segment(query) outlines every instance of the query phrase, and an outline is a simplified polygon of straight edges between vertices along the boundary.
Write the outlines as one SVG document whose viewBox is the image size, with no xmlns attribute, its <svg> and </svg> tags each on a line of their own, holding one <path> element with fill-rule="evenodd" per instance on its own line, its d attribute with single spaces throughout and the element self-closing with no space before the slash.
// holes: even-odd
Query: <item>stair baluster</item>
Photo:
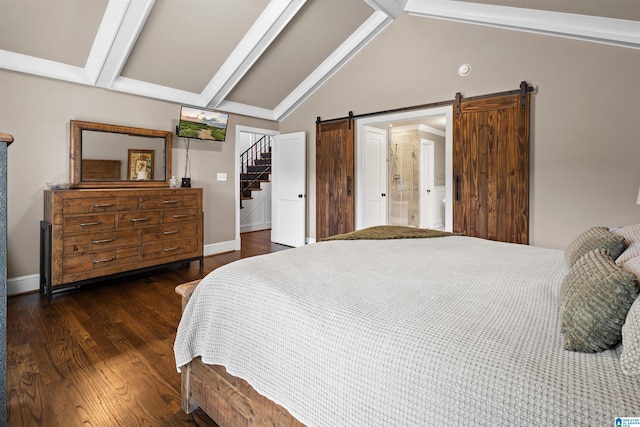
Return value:
<svg viewBox="0 0 640 427">
<path fill-rule="evenodd" d="M 243 209 L 243 200 L 248 200 L 252 199 L 251 192 L 260 189 L 260 182 L 269 182 L 269 175 L 271 172 L 271 143 L 272 137 L 268 135 L 264 135 L 260 139 L 244 152 L 240 156 L 241 169 L 240 180 L 240 208 Z"/>
</svg>

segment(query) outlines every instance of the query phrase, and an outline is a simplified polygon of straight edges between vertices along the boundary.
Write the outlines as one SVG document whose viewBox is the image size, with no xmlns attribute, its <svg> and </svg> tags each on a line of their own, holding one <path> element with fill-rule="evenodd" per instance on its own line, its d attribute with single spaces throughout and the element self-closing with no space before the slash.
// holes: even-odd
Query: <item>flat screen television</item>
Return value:
<svg viewBox="0 0 640 427">
<path fill-rule="evenodd" d="M 187 106 L 181 106 L 179 125 L 177 127 L 177 135 L 180 137 L 192 138 L 204 140 L 221 141 L 225 141 L 228 121 L 228 114 L 209 109 Z"/>
</svg>

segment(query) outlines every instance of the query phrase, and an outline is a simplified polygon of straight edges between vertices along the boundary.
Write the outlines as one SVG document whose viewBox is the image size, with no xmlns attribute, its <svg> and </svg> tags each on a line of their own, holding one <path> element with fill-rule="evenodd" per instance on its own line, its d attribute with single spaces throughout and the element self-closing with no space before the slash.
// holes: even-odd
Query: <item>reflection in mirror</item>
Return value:
<svg viewBox="0 0 640 427">
<path fill-rule="evenodd" d="M 82 160 L 81 177 L 82 181 L 93 180 L 102 180 L 113 181 L 146 179 L 165 181 L 166 179 L 164 168 L 164 150 L 165 140 L 161 138 L 117 134 L 83 129 L 82 134 Z M 140 167 L 144 161 L 144 173 L 140 173 L 136 166 Z"/>
<path fill-rule="evenodd" d="M 71 120 L 71 175 L 73 186 L 77 188 L 166 186 L 171 173 L 171 132 Z"/>
</svg>

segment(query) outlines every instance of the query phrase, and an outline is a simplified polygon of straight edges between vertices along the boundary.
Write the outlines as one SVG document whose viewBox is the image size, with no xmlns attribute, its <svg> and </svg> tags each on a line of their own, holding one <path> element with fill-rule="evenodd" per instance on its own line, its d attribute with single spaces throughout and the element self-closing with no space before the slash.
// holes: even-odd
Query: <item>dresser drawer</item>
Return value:
<svg viewBox="0 0 640 427">
<path fill-rule="evenodd" d="M 138 229 L 130 228 L 130 229 L 106 231 L 88 234 L 72 235 L 65 239 L 63 245 L 63 256 L 76 255 L 88 252 L 94 252 L 119 248 L 130 246 L 139 246 L 140 239 Z"/>
<path fill-rule="evenodd" d="M 70 215 L 88 213 L 95 213 L 116 211 L 116 197 L 102 197 L 104 198 L 88 199 L 65 199 L 63 202 L 63 215 Z"/>
<path fill-rule="evenodd" d="M 133 227 L 135 228 L 148 226 L 161 223 L 162 219 L 162 211 L 135 211 L 118 214 L 118 228 L 124 228 Z"/>
<path fill-rule="evenodd" d="M 77 233 L 94 233 L 96 232 L 114 228 L 116 223 L 116 214 L 105 213 L 103 214 L 73 216 L 65 216 L 63 219 L 63 234 L 65 235 Z"/>
<path fill-rule="evenodd" d="M 198 207 L 198 197 L 194 194 L 188 194 L 184 195 L 176 194 L 174 195 L 168 195 L 148 197 L 142 197 L 140 201 L 140 209 L 169 209 L 173 208 Z"/>
<path fill-rule="evenodd" d="M 142 261 L 146 260 L 177 256 L 188 253 L 195 252 L 199 250 L 197 238 L 190 238 L 188 239 L 179 239 L 155 242 L 151 243 L 146 243 L 142 245 Z"/>
<path fill-rule="evenodd" d="M 189 208 L 187 209 L 175 209 L 167 210 L 163 211 L 163 215 L 162 222 L 166 224 L 167 223 L 185 222 L 198 220 L 199 215 L 199 211 L 195 208 Z"/>
<path fill-rule="evenodd" d="M 70 215 L 88 213 L 94 213 L 139 210 L 139 197 L 99 197 L 101 198 L 79 199 L 65 199 L 63 203 L 63 215 Z"/>
<path fill-rule="evenodd" d="M 164 240 L 173 240 L 190 237 L 197 237 L 198 233 L 198 223 L 193 222 L 189 223 L 181 223 L 167 224 L 162 226 L 145 228 L 140 230 L 141 235 L 140 237 L 142 243 L 146 243 Z"/>
<path fill-rule="evenodd" d="M 96 270 L 112 268 L 122 265 L 136 263 L 139 261 L 139 247 L 129 247 L 103 251 L 92 252 L 81 255 L 74 255 L 63 257 L 62 271 L 64 276 Z"/>
</svg>

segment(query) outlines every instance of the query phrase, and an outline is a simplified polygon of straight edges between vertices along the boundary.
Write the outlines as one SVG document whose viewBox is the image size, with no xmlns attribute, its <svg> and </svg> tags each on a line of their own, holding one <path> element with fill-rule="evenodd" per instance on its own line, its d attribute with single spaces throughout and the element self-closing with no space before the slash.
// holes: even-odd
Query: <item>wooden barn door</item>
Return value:
<svg viewBox="0 0 640 427">
<path fill-rule="evenodd" d="M 316 126 L 316 240 L 333 235 L 353 231 L 355 227 L 354 200 L 354 121 L 351 114 L 349 118 L 324 122 L 317 121 Z"/>
<path fill-rule="evenodd" d="M 529 87 L 524 81 L 520 90 L 493 96 L 464 99 L 458 94 L 454 107 L 453 146 L 453 173 L 454 177 L 453 230 L 470 236 L 506 242 L 528 244 L 529 224 Z"/>
</svg>

